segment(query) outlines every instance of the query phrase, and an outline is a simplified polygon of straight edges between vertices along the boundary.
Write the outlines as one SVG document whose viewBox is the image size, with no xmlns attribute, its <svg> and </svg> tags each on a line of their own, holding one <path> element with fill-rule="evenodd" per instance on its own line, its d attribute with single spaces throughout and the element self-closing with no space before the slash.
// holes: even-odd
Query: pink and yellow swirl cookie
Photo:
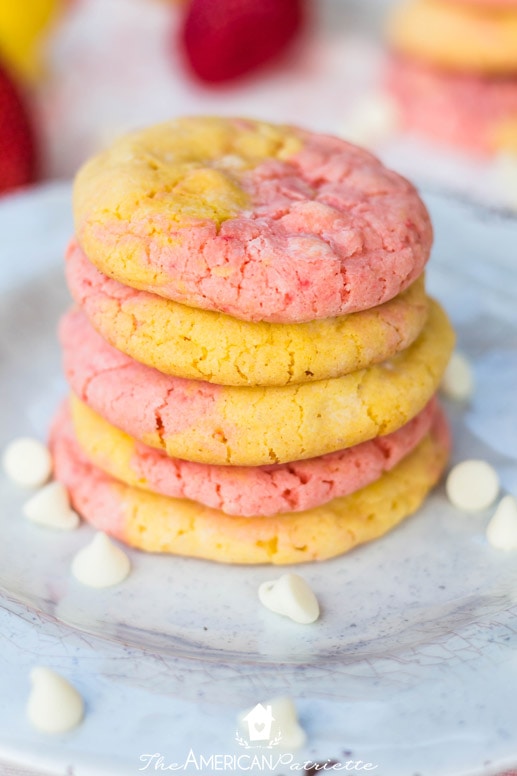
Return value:
<svg viewBox="0 0 517 776">
<path fill-rule="evenodd" d="M 452 2 L 448 0 L 409 0 L 396 6 L 391 16 L 388 29 L 388 38 L 395 51 L 409 57 L 447 70 L 471 73 L 502 75 L 517 73 L 517 6 L 506 4 L 506 8 L 486 7 L 472 4 Z"/>
<path fill-rule="evenodd" d="M 346 552 L 359 544 L 377 538 L 417 510 L 443 470 L 450 446 L 448 431 L 443 415 L 438 413 L 431 431 L 412 453 L 373 483 L 349 496 L 334 499 L 325 505 L 305 511 L 271 517 L 236 517 L 185 499 L 170 498 L 128 486 L 113 479 L 91 464 L 81 451 L 73 435 L 71 424 L 61 415 L 55 422 L 51 440 L 56 476 L 69 490 L 74 507 L 89 523 L 128 544 L 147 551 L 170 553 L 229 563 L 252 564 L 290 564 L 329 558 Z"/>
<path fill-rule="evenodd" d="M 422 410 L 436 391 L 453 347 L 454 335 L 445 312 L 433 301 L 428 322 L 419 337 L 411 346 L 388 361 L 338 378 L 297 385 L 262 387 L 223 386 L 166 375 L 139 363 L 110 346 L 97 334 L 81 311 L 71 311 L 62 319 L 61 334 L 66 376 L 74 393 L 108 422 L 149 446 L 165 450 L 170 456 L 203 463 L 252 466 L 301 460 L 336 451 L 397 430 Z"/>
<path fill-rule="evenodd" d="M 506 77 L 497 77 L 474 74 L 448 72 L 405 58 L 392 58 L 386 72 L 386 86 L 396 102 L 401 122 L 404 128 L 418 133 L 440 143 L 461 148 L 476 154 L 493 154 L 500 150 L 517 148 L 517 75 Z"/>
<path fill-rule="evenodd" d="M 180 119 L 126 136 L 109 149 L 86 163 L 75 180 L 74 209 L 77 239 L 88 258 L 104 274 L 134 288 L 149 291 L 192 307 L 222 312 L 244 320 L 289 323 L 335 317 L 380 305 L 406 289 L 421 273 L 429 255 L 433 232 L 426 209 L 411 184 L 386 168 L 372 155 L 340 139 L 247 119 L 199 118 Z"/>
<path fill-rule="evenodd" d="M 256 467 L 218 466 L 191 462 L 169 457 L 165 453 L 146 446 L 114 427 L 76 398 L 71 398 L 71 411 L 75 436 L 83 452 L 91 462 L 105 472 L 128 485 L 175 498 L 187 498 L 229 514 L 241 516 L 266 516 L 310 509 L 322 505 L 335 498 L 348 495 L 368 485 L 395 466 L 418 445 L 429 431 L 438 411 L 437 404 L 434 399 L 412 420 L 395 432 L 325 456 L 284 464 Z"/>
<path fill-rule="evenodd" d="M 378 307 L 346 316 L 296 324 L 281 324 L 243 321 L 215 311 L 195 309 L 147 292 L 135 290 L 103 275 L 87 259 L 74 240 L 67 251 L 66 275 L 72 296 L 85 312 L 94 327 L 110 344 L 138 361 L 168 374 L 227 385 L 285 385 L 337 377 L 386 359 L 409 346 L 419 334 L 427 320 L 429 301 L 425 294 L 423 275 L 398 296 Z"/>
</svg>

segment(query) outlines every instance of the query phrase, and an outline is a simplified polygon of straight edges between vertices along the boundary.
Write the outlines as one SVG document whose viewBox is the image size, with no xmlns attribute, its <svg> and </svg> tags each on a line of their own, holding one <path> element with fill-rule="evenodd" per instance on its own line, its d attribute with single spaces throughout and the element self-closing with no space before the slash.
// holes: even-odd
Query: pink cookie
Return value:
<svg viewBox="0 0 517 776">
<path fill-rule="evenodd" d="M 78 241 L 89 259 L 103 273 L 127 285 L 152 292 L 193 307 L 219 311 L 248 321 L 299 322 L 338 316 L 374 307 L 396 296 L 420 275 L 431 251 L 432 230 L 427 211 L 411 183 L 387 169 L 373 155 L 340 139 L 293 128 L 239 119 L 197 118 L 177 120 L 129 135 L 84 166 L 77 176 L 74 192 L 74 211 Z"/>
<path fill-rule="evenodd" d="M 285 464 L 257 467 L 217 466 L 195 463 L 169 457 L 164 453 L 143 445 L 109 424 L 85 405 L 72 399 L 72 415 L 75 434 L 84 453 L 94 464 L 115 478 L 133 486 L 175 498 L 186 498 L 220 510 L 227 514 L 243 516 L 266 516 L 309 509 L 354 492 L 377 480 L 382 473 L 389 470 L 414 449 L 428 432 L 437 413 L 437 404 L 435 398 L 411 421 L 396 432 L 326 456 Z"/>
<path fill-rule="evenodd" d="M 517 77 L 483 76 L 448 72 L 402 58 L 392 58 L 386 76 L 387 90 L 395 97 L 403 127 L 443 144 L 457 147 L 472 153 L 485 155 L 497 152 L 500 138 L 507 122 L 517 122 Z"/>
<path fill-rule="evenodd" d="M 429 322 L 413 345 L 387 362 L 337 378 L 299 385 L 242 387 L 224 386 L 166 375 L 135 361 L 112 347 L 97 334 L 81 311 L 73 310 L 64 316 L 60 329 L 66 375 L 74 393 L 108 422 L 144 443 L 167 452 L 170 456 L 202 463 L 251 466 L 300 460 L 330 453 L 397 430 L 423 409 L 436 390 L 450 355 L 454 339 L 448 319 L 436 303 L 431 303 Z"/>
</svg>

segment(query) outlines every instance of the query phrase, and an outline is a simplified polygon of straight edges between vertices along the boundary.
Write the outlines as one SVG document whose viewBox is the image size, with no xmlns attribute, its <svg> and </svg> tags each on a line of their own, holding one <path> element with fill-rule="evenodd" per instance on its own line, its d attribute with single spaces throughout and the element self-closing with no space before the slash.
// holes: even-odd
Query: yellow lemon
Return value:
<svg viewBox="0 0 517 776">
<path fill-rule="evenodd" d="M 63 0 L 25 0 L 21 2 L 15 2 L 11 0 L 0 0 L 0 56 L 12 70 L 22 78 L 31 80 L 36 77 L 40 69 L 40 44 L 42 34 L 58 15 L 64 4 Z"/>
</svg>

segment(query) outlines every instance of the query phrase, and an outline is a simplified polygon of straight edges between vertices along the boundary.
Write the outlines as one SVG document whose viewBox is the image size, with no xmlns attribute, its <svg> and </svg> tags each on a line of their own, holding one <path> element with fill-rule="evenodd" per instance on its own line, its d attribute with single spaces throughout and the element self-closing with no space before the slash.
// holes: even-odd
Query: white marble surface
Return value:
<svg viewBox="0 0 517 776">
<path fill-rule="evenodd" d="M 323 618 L 310 628 L 280 619 L 260 607 L 255 588 L 272 574 L 267 568 L 220 567 L 209 563 L 131 553 L 135 572 L 118 590 L 83 590 L 69 575 L 69 561 L 91 534 L 87 527 L 63 536 L 29 524 L 21 518 L 22 493 L 0 478 L 0 512 L 0 757 L 55 773 L 79 776 L 130 776 L 139 772 L 141 754 L 161 752 L 167 763 L 182 762 L 191 748 L 198 754 L 236 753 L 235 722 L 237 712 L 276 695 L 289 693 L 295 700 L 309 742 L 294 760 L 364 760 L 375 764 L 381 776 L 470 776 L 494 773 L 517 763 L 517 567 L 515 554 L 503 554 L 489 547 L 483 534 L 489 513 L 466 516 L 449 507 L 440 488 L 416 517 L 383 539 L 337 560 L 300 569 L 320 598 Z M 444 303 L 457 326 L 460 348 L 472 359 L 478 388 L 469 408 L 449 408 L 455 430 L 454 460 L 482 456 L 497 467 L 506 489 L 517 495 L 517 411 L 514 398 L 517 355 L 517 272 L 514 251 L 517 221 L 431 194 L 426 197 L 436 226 L 436 245 L 428 274 L 429 287 Z M 0 446 L 22 431 L 44 437 L 54 407 L 65 390 L 55 334 L 56 319 L 67 303 L 60 258 L 71 227 L 68 185 L 57 185 L 3 200 L 0 209 L 2 264 L 0 287 Z M 85 724 L 68 735 L 52 739 L 32 730 L 25 718 L 29 670 L 36 664 L 48 665 L 70 679 L 87 700 Z"/>
</svg>

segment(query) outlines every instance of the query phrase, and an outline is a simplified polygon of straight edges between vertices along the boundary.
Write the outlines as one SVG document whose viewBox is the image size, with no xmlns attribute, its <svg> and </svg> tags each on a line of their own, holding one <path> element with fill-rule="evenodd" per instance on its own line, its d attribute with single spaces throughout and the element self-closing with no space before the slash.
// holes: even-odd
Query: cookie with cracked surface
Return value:
<svg viewBox="0 0 517 776">
<path fill-rule="evenodd" d="M 293 461 L 330 453 L 397 430 L 421 411 L 436 391 L 453 347 L 454 335 L 446 315 L 437 303 L 431 302 L 429 320 L 416 341 L 407 349 L 385 362 L 338 378 L 297 385 L 262 387 L 223 386 L 166 375 L 135 361 L 106 343 L 94 329 L 80 310 L 72 310 L 62 318 L 60 330 L 66 376 L 74 393 L 109 422 L 145 444 L 166 451 L 170 456 L 203 463 L 252 466 Z"/>
<path fill-rule="evenodd" d="M 71 293 L 97 331 L 112 345 L 138 361 L 168 374 L 226 385 L 285 385 L 337 377 L 386 359 L 409 346 L 419 334 L 427 319 L 429 303 L 425 293 L 423 275 L 398 296 L 378 307 L 346 316 L 298 324 L 281 324 L 243 321 L 221 313 L 192 308 L 150 293 L 135 290 L 103 275 L 88 260 L 74 240 L 67 251 L 66 274 Z"/>
<path fill-rule="evenodd" d="M 385 70 L 386 87 L 396 103 L 401 124 L 404 128 L 418 133 L 436 142 L 463 149 L 475 154 L 490 155 L 507 148 L 517 148 L 517 75 L 497 77 L 466 73 L 454 73 L 406 58 L 393 57 Z"/>
<path fill-rule="evenodd" d="M 508 5 L 503 8 L 453 2 L 446 0 L 409 0 L 394 7 L 388 23 L 388 40 L 395 51 L 414 59 L 451 71 L 497 75 L 507 75 L 517 72 L 517 7 Z"/>
<path fill-rule="evenodd" d="M 70 409 L 75 436 L 83 452 L 95 466 L 128 485 L 175 498 L 187 498 L 230 514 L 242 516 L 270 516 L 281 513 L 306 510 L 326 503 L 334 498 L 348 495 L 378 479 L 384 471 L 389 471 L 418 445 L 429 430 L 438 410 L 434 397 L 417 416 L 395 432 L 328 455 L 291 463 L 256 467 L 220 466 L 190 462 L 167 456 L 164 452 L 145 446 L 110 424 L 72 395 Z"/>
<path fill-rule="evenodd" d="M 413 452 L 375 482 L 349 496 L 335 499 L 323 506 L 301 512 L 270 517 L 234 517 L 192 501 L 161 496 L 122 484 L 91 464 L 81 451 L 69 423 L 59 416 L 54 425 L 51 441 L 56 476 L 69 490 L 74 508 L 94 527 L 142 550 L 202 558 L 218 562 L 246 564 L 291 564 L 330 558 L 348 551 L 357 545 L 379 537 L 417 510 L 442 473 L 449 453 L 449 434 L 444 416 L 439 413 L 430 432 Z"/>
<path fill-rule="evenodd" d="M 123 283 L 195 307 L 222 312 L 244 320 L 289 323 L 333 317 L 376 306 L 398 295 L 420 275 L 431 251 L 432 229 L 427 212 L 411 183 L 385 168 L 373 155 L 338 138 L 316 134 L 293 127 L 241 119 L 198 117 L 173 121 L 128 135 L 85 164 L 77 175 L 74 188 L 74 209 L 77 238 L 86 255 L 103 273 Z"/>
</svg>

